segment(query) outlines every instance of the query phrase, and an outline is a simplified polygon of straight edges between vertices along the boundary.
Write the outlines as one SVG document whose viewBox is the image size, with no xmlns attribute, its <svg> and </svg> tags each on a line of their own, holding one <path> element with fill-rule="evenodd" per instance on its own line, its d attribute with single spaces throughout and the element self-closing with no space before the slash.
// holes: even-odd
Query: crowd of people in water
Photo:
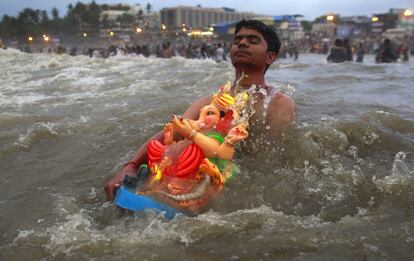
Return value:
<svg viewBox="0 0 414 261">
<path fill-rule="evenodd" d="M 173 44 L 169 41 L 166 41 L 159 45 L 142 44 L 130 45 L 126 45 L 122 44 L 118 45 L 113 44 L 80 48 L 76 46 L 69 48 L 65 48 L 60 46 L 55 48 L 48 48 L 40 47 L 34 50 L 29 46 L 21 47 L 21 51 L 30 53 L 32 52 L 66 54 L 73 56 L 80 55 L 85 55 L 94 58 L 106 58 L 119 55 L 124 56 L 140 56 L 147 57 L 154 56 L 160 58 L 171 58 L 175 56 L 179 56 L 191 59 L 212 59 L 217 62 L 227 61 L 229 56 L 230 44 L 223 42 L 210 43 L 204 42 L 195 44 L 190 42 L 186 44 L 184 44 L 177 42 Z"/>
<path fill-rule="evenodd" d="M 363 62 L 364 56 L 367 51 L 367 49 L 364 43 L 360 42 L 356 45 L 351 45 L 349 39 L 336 39 L 334 43 L 330 48 L 328 52 L 327 61 L 334 63 L 339 63 L 347 61 L 354 61 L 354 54 L 356 57 L 356 62 L 361 63 Z M 405 62 L 409 61 L 409 53 L 414 50 L 409 50 L 409 45 L 404 43 L 400 44 L 396 44 L 386 37 L 379 46 L 374 50 L 375 54 L 375 59 L 376 63 L 391 63 L 396 62 L 400 59 L 401 61 Z"/>
<path fill-rule="evenodd" d="M 332 39 L 319 39 L 309 38 L 293 41 L 286 40 L 282 42 L 282 46 L 279 53 L 278 58 L 290 58 L 297 60 L 301 52 L 314 53 L 327 55 L 327 61 L 331 63 L 339 63 L 349 61 L 354 61 L 362 64 L 365 54 L 374 54 L 376 63 L 391 63 L 399 61 L 405 62 L 409 61 L 410 53 L 414 56 L 414 37 L 406 37 L 402 39 L 394 39 L 365 37 L 367 38 L 349 39 L 335 39 L 332 44 Z M 176 56 L 184 57 L 190 59 L 211 59 L 217 62 L 228 61 L 231 43 L 223 41 L 213 41 L 209 40 L 203 41 L 192 41 L 188 39 L 172 39 L 152 44 L 147 42 L 136 44 L 116 44 L 106 43 L 94 46 L 90 46 L 81 48 L 77 46 L 66 48 L 60 46 L 55 48 L 41 46 L 36 49 L 32 46 L 27 45 L 21 48 L 22 51 L 29 52 L 45 52 L 62 54 L 65 53 L 72 56 L 81 55 L 85 55 L 94 58 L 106 58 L 117 55 L 150 57 L 169 58 Z"/>
</svg>

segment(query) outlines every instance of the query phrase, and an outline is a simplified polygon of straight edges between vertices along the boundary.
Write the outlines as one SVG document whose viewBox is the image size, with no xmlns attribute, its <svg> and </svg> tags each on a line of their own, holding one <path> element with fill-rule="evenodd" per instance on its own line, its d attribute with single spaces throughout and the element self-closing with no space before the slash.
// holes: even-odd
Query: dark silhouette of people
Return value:
<svg viewBox="0 0 414 261">
<path fill-rule="evenodd" d="M 387 37 L 383 42 L 378 53 L 376 57 L 376 62 L 379 63 L 392 63 L 397 61 L 398 57 L 396 54 L 391 42 Z"/>
<path fill-rule="evenodd" d="M 349 39 L 345 39 L 343 42 L 343 46 L 345 50 L 345 60 L 348 61 L 353 61 L 353 55 L 352 48 L 350 44 Z"/>
<path fill-rule="evenodd" d="M 363 43 L 361 43 L 363 42 L 359 43 L 358 48 L 356 53 L 357 57 L 356 62 L 361 63 L 363 62 L 363 60 L 365 53 L 365 47 Z"/>
<path fill-rule="evenodd" d="M 402 48 L 401 49 L 402 61 L 404 62 L 408 62 L 409 60 L 409 52 L 408 48 L 409 49 L 407 44 L 403 44 Z"/>
<path fill-rule="evenodd" d="M 340 39 L 336 39 L 334 44 L 330 49 L 329 54 L 327 58 L 327 61 L 333 63 L 340 63 L 346 61 L 345 50 L 345 49 L 343 46 L 342 40 Z"/>
</svg>

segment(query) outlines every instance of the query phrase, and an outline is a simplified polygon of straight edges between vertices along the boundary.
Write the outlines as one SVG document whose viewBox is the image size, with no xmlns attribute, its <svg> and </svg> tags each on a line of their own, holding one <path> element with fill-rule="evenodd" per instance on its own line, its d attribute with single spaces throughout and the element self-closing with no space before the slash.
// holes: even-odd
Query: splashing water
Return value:
<svg viewBox="0 0 414 261">
<path fill-rule="evenodd" d="M 414 254 L 412 247 L 414 240 L 413 220 L 414 184 L 414 120 L 413 63 L 382 65 L 374 64 L 374 56 L 367 56 L 364 64 L 348 63 L 330 66 L 324 62 L 325 56 L 301 54 L 297 63 L 287 59 L 269 68 L 265 79 L 293 97 L 298 107 L 298 124 L 281 135 L 281 139 L 269 140 L 255 131 L 250 138 L 254 144 L 242 148 L 235 155 L 241 171 L 211 204 L 209 211 L 197 217 L 178 216 L 169 222 L 152 212 L 130 214 L 119 211 L 110 202 L 106 203 L 101 185 L 122 168 L 123 163 L 132 158 L 139 146 L 163 127 L 172 114 L 182 113 L 195 99 L 215 92 L 222 83 L 232 79 L 234 72 L 230 64 L 201 60 L 116 57 L 104 60 L 85 57 L 55 56 L 44 54 L 26 54 L 10 50 L 0 50 L 0 199 L 0 260 L 124 260 L 128 259 L 157 260 L 227 260 L 231 259 L 254 260 L 333 260 L 410 260 Z M 248 120 L 255 111 L 252 101 L 243 116 Z M 263 110 L 269 110 L 266 95 L 263 100 Z M 262 96 L 264 91 L 254 90 L 254 95 Z"/>
<path fill-rule="evenodd" d="M 406 153 L 401 151 L 396 154 L 395 157 L 392 168 L 392 174 L 395 175 L 406 176 L 414 173 L 411 171 L 405 162 L 407 155 Z"/>
</svg>

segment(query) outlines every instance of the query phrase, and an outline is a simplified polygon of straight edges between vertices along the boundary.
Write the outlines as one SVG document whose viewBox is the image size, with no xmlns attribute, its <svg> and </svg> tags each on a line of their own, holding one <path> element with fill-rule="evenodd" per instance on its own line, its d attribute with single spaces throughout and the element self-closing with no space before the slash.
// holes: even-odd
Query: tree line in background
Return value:
<svg viewBox="0 0 414 261">
<path fill-rule="evenodd" d="M 30 36 L 34 37 L 45 34 L 51 34 L 57 36 L 64 34 L 73 34 L 94 33 L 98 34 L 99 28 L 110 28 L 118 26 L 131 26 L 138 22 L 143 14 L 142 9 L 137 15 L 125 14 L 119 17 L 114 21 L 109 20 L 106 15 L 101 17 L 102 11 L 109 10 L 113 7 L 106 4 L 99 5 L 93 0 L 90 4 L 85 4 L 79 1 L 75 5 L 69 4 L 65 15 L 61 17 L 57 8 L 55 7 L 51 9 L 50 14 L 44 10 L 26 8 L 21 11 L 16 17 L 7 15 L 3 16 L 0 22 L 0 37 L 4 39 L 12 39 L 20 41 L 24 41 Z M 147 13 L 152 12 L 152 6 L 148 3 L 145 8 Z M 115 8 L 118 10 L 129 7 L 120 5 Z"/>
</svg>

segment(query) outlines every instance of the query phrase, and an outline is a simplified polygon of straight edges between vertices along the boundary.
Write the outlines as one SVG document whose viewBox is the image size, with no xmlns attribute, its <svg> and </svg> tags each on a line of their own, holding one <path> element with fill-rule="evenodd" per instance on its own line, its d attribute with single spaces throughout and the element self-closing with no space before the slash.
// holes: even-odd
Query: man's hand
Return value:
<svg viewBox="0 0 414 261">
<path fill-rule="evenodd" d="M 108 201 L 113 201 L 115 197 L 115 193 L 118 188 L 123 181 L 124 177 L 128 175 L 128 176 L 132 176 L 136 175 L 136 170 L 129 166 L 126 166 L 123 170 L 109 180 L 104 186 L 104 188 L 106 195 Z"/>
</svg>

